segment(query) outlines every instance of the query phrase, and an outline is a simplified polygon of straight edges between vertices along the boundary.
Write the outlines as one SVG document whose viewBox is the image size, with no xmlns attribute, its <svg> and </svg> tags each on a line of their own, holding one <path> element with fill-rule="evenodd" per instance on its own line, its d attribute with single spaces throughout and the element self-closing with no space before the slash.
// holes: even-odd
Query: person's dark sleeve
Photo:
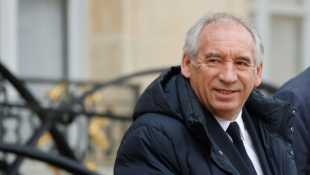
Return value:
<svg viewBox="0 0 310 175">
<path fill-rule="evenodd" d="M 274 97 L 284 101 L 288 101 L 291 105 L 297 108 L 297 113 L 295 118 L 294 131 L 294 140 L 293 145 L 294 157 L 297 169 L 299 175 L 309 175 L 310 173 L 310 151 L 309 153 L 310 145 L 310 101 L 309 94 L 308 95 L 304 95 L 301 93 L 295 93 L 291 91 L 280 91 L 276 93 Z M 307 93 L 310 93 L 310 88 L 309 90 Z"/>
<path fill-rule="evenodd" d="M 146 126 L 144 125 L 128 131 L 125 135 L 118 151 L 116 160 L 114 168 L 114 175 L 136 175 L 140 174 L 147 175 L 157 175 L 161 174 L 168 175 L 178 174 L 178 163 L 174 148 L 169 139 L 165 136 L 163 132 L 157 129 L 152 126 Z"/>
</svg>

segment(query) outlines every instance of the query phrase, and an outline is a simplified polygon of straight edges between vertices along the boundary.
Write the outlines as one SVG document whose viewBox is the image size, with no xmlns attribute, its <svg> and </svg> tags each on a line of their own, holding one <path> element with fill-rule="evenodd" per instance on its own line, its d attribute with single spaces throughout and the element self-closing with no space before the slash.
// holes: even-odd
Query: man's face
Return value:
<svg viewBox="0 0 310 175">
<path fill-rule="evenodd" d="M 183 55 L 182 63 L 181 67 L 183 76 L 190 79 L 191 86 L 198 98 L 205 108 L 209 110 L 214 115 L 220 117 L 226 120 L 234 120 L 242 108 L 246 100 L 254 87 L 257 87 L 261 82 L 262 63 L 255 69 L 254 62 L 254 41 L 252 36 L 246 28 L 239 24 L 233 23 L 224 25 L 216 22 L 214 22 L 204 27 L 199 38 L 199 48 L 196 57 L 196 66 L 193 65 L 186 54 Z"/>
</svg>

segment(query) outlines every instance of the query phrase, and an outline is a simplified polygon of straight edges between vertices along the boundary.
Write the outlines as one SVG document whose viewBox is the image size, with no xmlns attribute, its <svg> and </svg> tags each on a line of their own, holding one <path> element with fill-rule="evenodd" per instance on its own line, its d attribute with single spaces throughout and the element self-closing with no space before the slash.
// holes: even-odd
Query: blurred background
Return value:
<svg viewBox="0 0 310 175">
<path fill-rule="evenodd" d="M 17 85 L 13 85 L 14 79 L 7 78 L 7 74 L 1 72 L 0 89 L 0 143 L 4 143 L 25 146 L 37 132 L 38 128 L 42 127 L 47 116 L 61 116 L 53 124 L 66 140 L 76 159 L 87 168 L 100 174 L 113 174 L 113 167 L 116 153 L 123 135 L 132 122 L 130 117 L 137 98 L 146 87 L 159 73 L 163 69 L 180 64 L 186 33 L 193 24 L 207 12 L 232 12 L 253 21 L 261 35 L 265 48 L 265 52 L 263 72 L 263 82 L 275 88 L 279 87 L 284 83 L 310 66 L 310 1 L 306 0 L 172 0 L 11 0 L 0 0 L 0 63 L 18 79 Z M 66 174 L 66 172 L 33 158 L 26 158 L 17 166 L 19 174 Z M 56 136 L 47 132 L 43 132 L 32 147 L 49 155 L 58 155 L 59 146 L 54 140 Z M 0 159 L 9 164 L 16 162 L 16 155 L 0 151 Z M 24 87 L 33 97 L 32 101 L 24 97 L 21 90 L 15 87 Z M 130 75 L 143 71 L 143 75 L 122 79 L 117 78 Z M 0 174 L 7 171 L 8 166 L 2 166 L 0 160 Z M 34 100 L 38 103 L 37 107 L 33 107 Z M 40 110 L 44 111 L 41 118 Z M 150 73 L 151 70 L 159 70 Z"/>
</svg>

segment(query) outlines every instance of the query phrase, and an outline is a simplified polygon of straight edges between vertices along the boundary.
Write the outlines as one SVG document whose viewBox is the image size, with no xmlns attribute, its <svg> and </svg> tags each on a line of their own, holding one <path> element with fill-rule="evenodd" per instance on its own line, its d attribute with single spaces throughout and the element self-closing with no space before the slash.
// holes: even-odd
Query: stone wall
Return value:
<svg viewBox="0 0 310 175">
<path fill-rule="evenodd" d="M 182 49 L 187 31 L 200 17 L 209 12 L 226 11 L 236 13 L 245 17 L 249 17 L 249 4 L 248 0 L 192 0 L 132 0 L 89 0 L 88 5 L 88 75 L 90 79 L 108 80 L 134 72 L 156 68 L 169 67 L 175 65 L 179 65 L 182 57 Z M 153 77 L 143 78 L 141 85 L 145 87 Z"/>
</svg>

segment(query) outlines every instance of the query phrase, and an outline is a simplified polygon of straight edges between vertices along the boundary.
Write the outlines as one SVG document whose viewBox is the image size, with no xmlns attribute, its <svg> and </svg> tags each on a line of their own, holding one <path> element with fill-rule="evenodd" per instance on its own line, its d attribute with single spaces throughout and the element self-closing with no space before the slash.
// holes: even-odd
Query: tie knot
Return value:
<svg viewBox="0 0 310 175">
<path fill-rule="evenodd" d="M 237 122 L 231 122 L 227 130 L 226 130 L 229 135 L 230 135 L 233 140 L 237 139 L 241 139 L 241 137 L 239 127 Z"/>
</svg>

